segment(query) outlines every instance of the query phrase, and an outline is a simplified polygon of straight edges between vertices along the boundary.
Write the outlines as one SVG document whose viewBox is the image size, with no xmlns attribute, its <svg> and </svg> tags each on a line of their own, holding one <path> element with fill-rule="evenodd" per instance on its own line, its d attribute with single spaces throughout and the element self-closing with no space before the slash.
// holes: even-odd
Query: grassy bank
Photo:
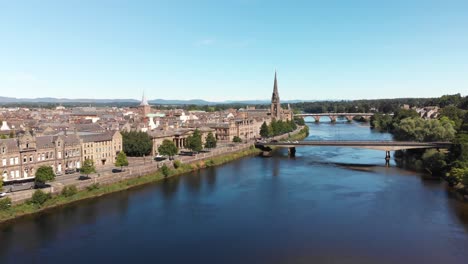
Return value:
<svg viewBox="0 0 468 264">
<path fill-rule="evenodd" d="M 309 128 L 308 126 L 304 126 L 297 134 L 291 135 L 285 140 L 301 140 L 309 136 Z"/>
<path fill-rule="evenodd" d="M 111 193 L 128 189 L 134 187 L 154 182 L 164 179 L 165 177 L 160 170 L 156 172 L 148 175 L 125 180 L 112 184 L 99 186 L 95 188 L 90 188 L 85 190 L 79 191 L 71 196 L 59 195 L 54 196 L 47 200 L 44 204 L 40 205 L 29 202 L 13 206 L 4 210 L 0 210 L 0 223 L 15 219 L 16 218 L 22 216 L 29 215 L 82 200 L 89 199 Z M 167 176 L 168 177 L 179 175 L 197 170 L 202 168 L 216 166 L 247 156 L 257 154 L 261 151 L 252 147 L 246 150 L 211 158 L 190 164 L 182 164 L 178 167 L 173 169 L 169 169 Z"/>
</svg>

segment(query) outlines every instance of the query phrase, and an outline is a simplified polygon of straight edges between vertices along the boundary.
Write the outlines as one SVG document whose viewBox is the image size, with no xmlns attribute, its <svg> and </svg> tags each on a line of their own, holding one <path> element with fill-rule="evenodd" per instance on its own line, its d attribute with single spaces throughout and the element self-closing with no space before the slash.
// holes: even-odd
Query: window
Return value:
<svg viewBox="0 0 468 264">
<path fill-rule="evenodd" d="M 10 165 L 13 165 L 14 163 L 14 158 L 10 158 Z"/>
<path fill-rule="evenodd" d="M 16 170 L 16 178 L 19 178 L 20 176 L 20 171 L 18 170 Z"/>
<path fill-rule="evenodd" d="M 6 147 L 3 146 L 1 149 L 1 153 L 4 154 L 6 153 Z"/>
<path fill-rule="evenodd" d="M 19 162 L 19 158 L 17 157 L 15 157 L 15 164 L 18 164 Z"/>
<path fill-rule="evenodd" d="M 2 159 L 2 166 L 6 166 L 7 164 L 7 159 L 3 158 L 5 159 Z"/>
<path fill-rule="evenodd" d="M 10 178 L 14 178 L 15 174 L 14 170 L 13 172 L 12 170 L 10 173 Z"/>
<path fill-rule="evenodd" d="M 23 163 L 26 163 L 27 161 L 27 157 L 25 157 L 27 156 L 23 157 Z"/>
<path fill-rule="evenodd" d="M 61 146 L 61 142 L 59 141 L 58 140 L 57 145 L 60 147 Z"/>
<path fill-rule="evenodd" d="M 29 160 L 31 162 L 33 162 L 33 157 L 34 156 L 30 155 Z"/>
<path fill-rule="evenodd" d="M 59 151 L 57 154 L 57 158 L 60 159 L 61 159 L 62 153 Z"/>
<path fill-rule="evenodd" d="M 8 174 L 9 173 L 5 170 L 4 169 L 2 176 L 4 179 L 5 180 L 7 178 Z"/>
</svg>

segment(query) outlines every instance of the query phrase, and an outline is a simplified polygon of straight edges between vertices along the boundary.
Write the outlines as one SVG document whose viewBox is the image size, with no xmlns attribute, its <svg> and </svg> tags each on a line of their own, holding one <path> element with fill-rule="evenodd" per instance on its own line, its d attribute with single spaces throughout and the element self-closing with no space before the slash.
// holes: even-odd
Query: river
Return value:
<svg viewBox="0 0 468 264">
<path fill-rule="evenodd" d="M 468 205 L 458 201 L 452 196 L 444 182 L 425 180 L 415 173 L 396 168 L 393 161 L 389 168 L 385 167 L 385 152 L 359 149 L 324 147 L 297 148 L 296 158 L 288 158 L 286 150 L 278 150 L 271 158 L 249 157 L 215 168 L 211 168 L 126 191 L 48 211 L 39 215 L 22 218 L 12 223 L 0 226 L 0 263 L 237 263 L 465 263 L 468 259 Z M 309 123 L 311 136 L 307 139 L 387 140 L 391 135 L 372 132 L 367 126 L 340 121 L 336 124 L 325 123 Z"/>
</svg>

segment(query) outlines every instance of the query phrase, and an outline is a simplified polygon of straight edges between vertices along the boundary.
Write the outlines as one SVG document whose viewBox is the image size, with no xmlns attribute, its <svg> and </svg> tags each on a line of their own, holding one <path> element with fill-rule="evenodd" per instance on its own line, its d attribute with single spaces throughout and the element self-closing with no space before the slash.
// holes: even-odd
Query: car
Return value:
<svg viewBox="0 0 468 264">
<path fill-rule="evenodd" d="M 112 173 L 119 173 L 123 171 L 122 169 L 118 168 L 114 168 L 113 170 L 112 168 Z"/>
<path fill-rule="evenodd" d="M 76 170 L 74 169 L 66 169 L 65 172 L 65 174 L 72 174 L 76 172 Z"/>
<path fill-rule="evenodd" d="M 6 196 L 8 194 L 4 192 L 3 192 L 1 193 L 0 194 L 0 198 L 2 198 Z"/>
</svg>

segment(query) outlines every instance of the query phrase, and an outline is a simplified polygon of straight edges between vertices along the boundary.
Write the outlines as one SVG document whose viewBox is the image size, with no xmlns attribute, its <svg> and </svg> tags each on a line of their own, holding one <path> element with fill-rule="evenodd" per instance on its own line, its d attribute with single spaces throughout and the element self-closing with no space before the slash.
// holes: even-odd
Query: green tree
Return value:
<svg viewBox="0 0 468 264">
<path fill-rule="evenodd" d="M 97 172 L 96 171 L 96 167 L 95 169 L 94 161 L 90 159 L 85 159 L 84 163 L 83 161 L 83 166 L 80 168 L 80 172 L 84 174 L 88 177 L 89 177 L 89 174 Z"/>
<path fill-rule="evenodd" d="M 466 168 L 453 168 L 450 170 L 449 177 L 453 178 L 457 183 L 460 182 L 464 183 L 463 184 L 468 186 L 468 168 L 464 167 Z"/>
<path fill-rule="evenodd" d="M 62 195 L 66 197 L 70 197 L 76 194 L 78 191 L 75 185 L 69 185 L 71 186 L 66 186 L 62 189 L 61 194 Z"/>
<path fill-rule="evenodd" d="M 394 135 L 395 139 L 400 140 L 421 141 L 419 142 L 428 141 L 450 141 L 454 139 L 456 131 L 453 127 L 452 122 L 446 118 L 442 118 L 440 121 L 433 119 L 429 120 L 425 120 L 420 118 L 404 118 L 400 123 L 395 125 Z"/>
<path fill-rule="evenodd" d="M 304 118 L 300 117 L 294 117 L 294 121 L 297 125 L 304 126 L 305 124 Z"/>
<path fill-rule="evenodd" d="M 447 166 L 447 164 L 445 160 L 445 154 L 434 149 L 428 149 L 430 150 L 426 150 L 422 156 L 422 160 L 424 168 L 432 175 L 442 175 L 445 170 Z"/>
<path fill-rule="evenodd" d="M 158 153 L 161 155 L 169 156 L 169 158 L 170 158 L 178 153 L 179 150 L 178 149 L 175 145 L 173 141 L 165 139 L 162 143 L 158 148 Z"/>
<path fill-rule="evenodd" d="M 242 141 L 242 139 L 240 137 L 236 136 L 233 137 L 233 142 L 236 143 L 241 143 Z"/>
<path fill-rule="evenodd" d="M 152 145 L 152 141 L 150 137 L 147 133 L 143 132 L 137 132 L 134 131 L 130 132 L 122 132 L 123 147 L 123 151 L 130 157 L 140 157 L 151 154 Z"/>
<path fill-rule="evenodd" d="M 269 130 L 268 126 L 265 121 L 264 121 L 261 127 L 260 128 L 260 136 L 263 138 L 267 138 L 269 135 Z"/>
<path fill-rule="evenodd" d="M 215 148 L 217 144 L 217 141 L 212 132 L 209 132 L 206 138 L 205 147 L 206 148 Z"/>
<path fill-rule="evenodd" d="M 164 176 L 164 177 L 168 177 L 170 173 L 170 170 L 166 165 L 165 163 L 161 168 L 161 171 Z"/>
<path fill-rule="evenodd" d="M 33 194 L 31 200 L 32 203 L 35 204 L 40 205 L 44 204 L 47 200 L 51 198 L 51 197 L 50 193 L 46 193 L 41 190 L 36 190 Z"/>
<path fill-rule="evenodd" d="M 3 186 L 3 176 L 0 175 L 0 192 L 2 190 Z"/>
<path fill-rule="evenodd" d="M 454 123 L 454 128 L 457 130 L 459 130 L 463 122 L 464 117 L 465 115 L 465 111 L 453 105 L 449 105 L 440 110 L 440 116 L 442 117 L 446 117 L 453 121 Z"/>
<path fill-rule="evenodd" d="M 53 181 L 55 179 L 55 175 L 53 170 L 52 167 L 43 165 L 45 166 L 40 166 L 37 170 L 35 176 L 35 183 L 38 184 L 44 184 L 49 181 Z"/>
<path fill-rule="evenodd" d="M 124 151 L 120 151 L 116 158 L 115 166 L 120 167 L 121 167 L 121 171 L 123 166 L 128 166 L 129 164 L 127 157 Z"/>
<path fill-rule="evenodd" d="M 6 210 L 11 207 L 11 202 L 12 202 L 10 198 L 8 197 L 4 198 L 1 198 L 0 201 L 0 211 L 5 210 Z"/>
<path fill-rule="evenodd" d="M 201 140 L 201 135 L 198 129 L 195 129 L 195 130 L 191 136 L 187 137 L 187 148 L 191 149 L 193 151 L 198 152 L 202 150 L 203 149 L 202 138 Z"/>
</svg>

